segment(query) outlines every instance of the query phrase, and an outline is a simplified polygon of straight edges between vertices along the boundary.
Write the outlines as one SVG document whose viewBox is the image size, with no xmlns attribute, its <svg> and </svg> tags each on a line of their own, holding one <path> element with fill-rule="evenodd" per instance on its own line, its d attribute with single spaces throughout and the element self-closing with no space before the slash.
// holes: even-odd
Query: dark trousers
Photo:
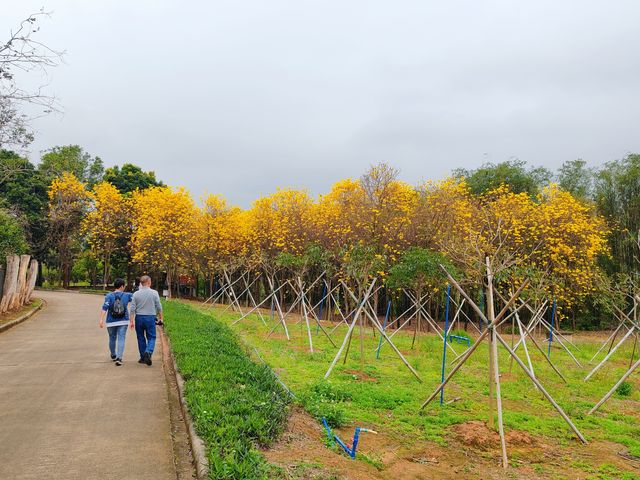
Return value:
<svg viewBox="0 0 640 480">
<path fill-rule="evenodd" d="M 155 346 L 156 336 L 156 315 L 136 315 L 135 320 L 135 327 L 140 357 L 142 358 L 145 352 L 152 354 Z"/>
</svg>

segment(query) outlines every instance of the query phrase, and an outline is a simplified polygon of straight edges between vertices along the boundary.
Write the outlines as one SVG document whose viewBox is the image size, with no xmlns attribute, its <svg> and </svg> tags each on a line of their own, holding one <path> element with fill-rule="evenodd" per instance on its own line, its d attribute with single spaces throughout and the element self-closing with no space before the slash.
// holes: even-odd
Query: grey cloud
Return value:
<svg viewBox="0 0 640 480">
<path fill-rule="evenodd" d="M 158 176 L 171 184 L 188 186 L 196 197 L 207 191 L 223 193 L 231 202 L 247 206 L 257 195 L 269 193 L 279 186 L 307 187 L 314 193 L 325 191 L 339 178 L 358 175 L 372 163 L 385 160 L 400 168 L 405 181 L 444 177 L 453 167 L 475 167 L 484 161 L 501 161 L 515 156 L 554 169 L 566 160 L 581 157 L 595 165 L 640 149 L 639 32 L 637 25 L 640 7 L 636 1 L 530 2 L 322 1 L 127 1 L 93 2 L 58 0 L 46 5 L 55 15 L 42 25 L 41 38 L 51 45 L 68 50 L 65 64 L 52 73 L 51 84 L 65 108 L 65 116 L 40 119 L 34 152 L 57 144 L 78 143 L 110 164 L 130 161 L 157 172 Z M 27 0 L 6 5 L 0 27 L 5 30 L 41 4 Z"/>
</svg>

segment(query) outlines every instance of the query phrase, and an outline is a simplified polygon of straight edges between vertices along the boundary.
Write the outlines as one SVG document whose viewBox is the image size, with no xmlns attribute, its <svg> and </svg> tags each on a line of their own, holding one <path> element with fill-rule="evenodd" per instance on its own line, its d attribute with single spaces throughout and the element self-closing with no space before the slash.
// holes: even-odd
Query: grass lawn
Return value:
<svg viewBox="0 0 640 480">
<path fill-rule="evenodd" d="M 421 412 L 420 405 L 439 384 L 441 372 L 442 341 L 433 334 L 419 335 L 415 347 L 411 349 L 411 334 L 399 333 L 393 340 L 423 379 L 423 383 L 418 382 L 387 345 L 382 347 L 380 360 L 376 359 L 377 338 L 369 328 L 365 335 L 365 369 L 360 372 L 360 346 L 357 331 L 354 335 L 348 360 L 345 365 L 340 359 L 328 381 L 322 379 L 337 350 L 322 334 L 313 329 L 314 354 L 309 352 L 306 328 L 291 317 L 289 325 L 292 341 L 287 341 L 281 329 L 267 338 L 271 325 L 265 326 L 258 317 L 253 315 L 232 327 L 245 342 L 255 348 L 293 392 L 305 409 L 318 418 L 325 416 L 332 424 L 370 427 L 408 446 L 426 441 L 441 446 L 448 446 L 456 426 L 472 421 L 486 421 L 488 417 L 488 347 L 482 344 L 446 388 L 445 400 L 461 397 L 459 401 L 441 407 L 437 400 Z M 525 432 L 540 441 L 557 447 L 558 453 L 567 456 L 564 467 L 580 473 L 580 478 L 640 478 L 640 371 L 629 378 L 631 389 L 625 396 L 616 394 L 594 416 L 585 414 L 609 389 L 628 367 L 633 342 L 629 341 L 588 383 L 583 379 L 591 368 L 587 363 L 599 347 L 601 340 L 577 336 L 574 340 L 581 350 L 573 352 L 583 366 L 579 368 L 564 351 L 554 347 L 550 355 L 567 380 L 567 385 L 553 371 L 533 346 L 529 347 L 536 375 L 585 436 L 591 444 L 583 446 L 563 420 L 515 363 L 511 366 L 507 352 L 499 346 L 499 353 L 505 430 Z M 553 468 L 519 456 L 508 444 L 507 448 L 513 467 L 525 466 L 548 478 L 555 478 Z M 191 304 L 190 307 L 206 314 L 210 322 L 228 324 L 238 318 L 238 314 Z M 598 453 L 606 445 L 614 445 L 622 456 L 615 466 Z M 344 323 L 332 336 L 339 346 L 346 331 Z M 588 454 L 585 458 L 574 459 L 572 451 Z M 462 353 L 467 345 L 453 344 L 457 352 Z M 192 344 L 192 348 L 207 348 L 204 338 L 201 345 Z M 517 353 L 524 360 L 522 347 Z M 504 334 L 505 339 L 510 342 L 510 335 Z"/>
</svg>

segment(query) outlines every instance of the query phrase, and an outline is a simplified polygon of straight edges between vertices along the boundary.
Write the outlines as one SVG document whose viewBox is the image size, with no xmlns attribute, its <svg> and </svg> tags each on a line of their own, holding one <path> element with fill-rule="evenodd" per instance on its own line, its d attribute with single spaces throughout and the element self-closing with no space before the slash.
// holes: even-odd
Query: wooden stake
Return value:
<svg viewBox="0 0 640 480">
<path fill-rule="evenodd" d="M 366 301 L 367 301 L 371 293 L 376 282 L 377 278 L 374 278 L 366 293 L 364 298 L 357 311 L 353 321 L 351 323 L 348 331 L 344 338 L 343 342 L 326 373 L 325 374 L 324 378 L 327 379 L 331 373 L 342 353 L 353 330 Z"/>
<path fill-rule="evenodd" d="M 588 412 L 588 416 L 592 414 L 602 406 L 613 394 L 617 389 L 640 365 L 640 359 L 631 367 L 627 371 L 601 400 Z"/>
<path fill-rule="evenodd" d="M 422 383 L 422 379 L 411 365 L 406 359 L 396 346 L 390 339 L 380 324 L 377 318 L 369 313 L 367 309 L 363 309 L 362 312 L 369 317 L 375 327 L 381 335 L 389 344 L 396 354 L 410 371 L 414 375 L 418 381 Z M 351 290 L 347 289 L 348 293 L 355 299 L 355 296 Z"/>
<path fill-rule="evenodd" d="M 460 359 L 459 363 L 456 364 L 448 375 L 445 379 L 427 399 L 421 406 L 420 409 L 424 409 L 439 393 L 446 385 L 454 375 L 468 359 L 478 347 L 487 335 L 489 332 L 486 328 L 483 332 L 473 345 L 463 353 Z"/>
<path fill-rule="evenodd" d="M 313 353 L 313 343 L 311 331 L 308 317 L 307 313 L 305 297 L 304 288 L 300 277 L 298 277 L 298 284 L 300 289 L 302 310 L 306 325 L 308 337 L 310 352 Z"/>
<path fill-rule="evenodd" d="M 588 443 L 584 437 L 563 410 L 546 390 L 540 382 L 528 369 L 519 357 L 510 349 L 508 344 L 503 340 L 499 334 L 496 334 L 496 338 L 513 357 L 521 368 L 529 377 L 536 386 L 571 428 L 578 437 L 584 444 Z"/>
<path fill-rule="evenodd" d="M 489 336 L 489 426 L 494 429 L 494 400 L 495 396 L 494 369 L 497 361 L 494 357 L 494 351 L 496 351 L 494 325 L 491 328 L 491 333 Z M 487 316 L 490 324 L 494 324 L 495 317 L 493 293 L 493 277 L 491 271 L 489 258 L 485 257 L 486 272 L 487 284 L 486 288 Z"/>
<path fill-rule="evenodd" d="M 630 329 L 618 343 L 596 367 L 585 377 L 585 381 L 589 380 L 606 362 L 616 351 L 635 330 L 635 326 Z"/>
<path fill-rule="evenodd" d="M 495 327 L 493 327 L 491 336 L 493 337 L 491 342 L 493 350 L 493 370 L 495 382 L 497 406 L 498 422 L 498 426 L 500 435 L 502 451 L 502 463 L 505 470 L 508 466 L 508 461 L 506 447 L 506 442 L 504 430 L 502 409 L 499 368 L 497 348 L 497 343 L 495 338 L 496 334 Z"/>
</svg>

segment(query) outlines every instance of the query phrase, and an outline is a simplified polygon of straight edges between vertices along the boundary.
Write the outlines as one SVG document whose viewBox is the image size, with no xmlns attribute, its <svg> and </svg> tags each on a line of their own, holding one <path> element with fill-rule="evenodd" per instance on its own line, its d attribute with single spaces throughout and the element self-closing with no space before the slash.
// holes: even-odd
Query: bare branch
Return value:
<svg viewBox="0 0 640 480">
<path fill-rule="evenodd" d="M 61 110 L 60 106 L 55 97 L 44 92 L 49 82 L 45 82 L 32 90 L 27 90 L 17 84 L 16 72 L 26 73 L 39 71 L 44 78 L 50 69 L 62 63 L 64 52 L 55 50 L 33 37 L 39 32 L 38 21 L 43 17 L 49 17 L 50 13 L 41 10 L 30 15 L 20 23 L 16 30 L 10 32 L 8 40 L 0 44 L 0 148 L 11 147 L 25 148 L 33 140 L 33 136 L 28 127 L 28 123 L 36 117 Z M 29 117 L 19 111 L 26 105 L 35 106 L 41 112 Z"/>
</svg>

